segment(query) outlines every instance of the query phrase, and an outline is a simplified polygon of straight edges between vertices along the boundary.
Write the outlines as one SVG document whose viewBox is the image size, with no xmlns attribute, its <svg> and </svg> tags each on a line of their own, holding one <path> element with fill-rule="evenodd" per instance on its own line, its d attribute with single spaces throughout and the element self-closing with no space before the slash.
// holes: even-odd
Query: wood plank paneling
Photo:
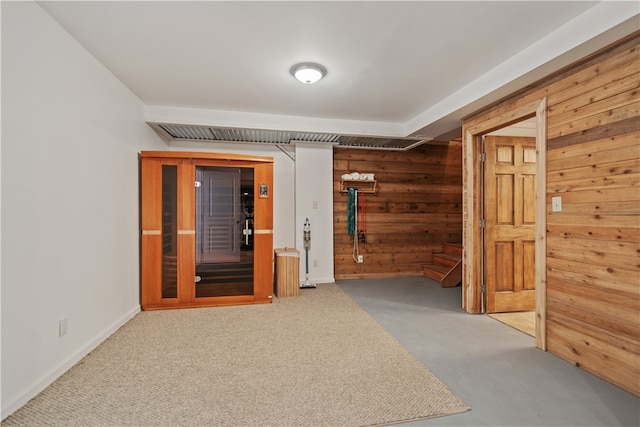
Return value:
<svg viewBox="0 0 640 427">
<path fill-rule="evenodd" d="M 599 87 L 592 87 L 602 82 L 602 78 L 595 78 L 590 81 L 590 88 L 587 83 L 582 83 L 577 91 L 575 96 L 562 101 L 551 99 L 556 102 L 548 109 L 549 115 L 555 115 L 576 112 L 581 108 L 592 103 L 600 102 L 608 98 L 619 94 L 626 93 L 633 97 L 638 97 L 637 90 L 640 84 L 639 80 L 633 76 L 640 68 L 640 61 L 634 60 L 627 65 L 628 73 L 621 72 L 620 68 L 609 70 L 612 75 L 611 81 Z M 632 78 L 623 78 L 631 75 Z"/>
<path fill-rule="evenodd" d="M 608 167 L 615 167 L 621 163 L 626 157 L 626 160 L 633 160 L 637 158 L 638 150 L 637 143 L 640 138 L 640 131 L 620 135 L 609 138 L 588 140 L 570 146 L 566 146 L 559 148 L 554 147 L 552 141 L 549 142 L 549 151 L 547 155 L 547 171 L 559 171 L 572 172 L 570 170 L 578 167 L 587 166 L 595 168 L 602 167 L 606 164 L 615 163 Z M 621 154 L 620 150 L 625 150 L 627 153 Z M 591 143 L 586 146 L 585 142 Z M 564 175 L 560 176 L 564 179 Z"/>
<path fill-rule="evenodd" d="M 636 339 L 634 325 L 624 322 L 622 322 L 618 319 L 600 315 L 588 310 L 563 303 L 562 299 L 550 299 L 548 304 L 552 309 L 552 316 L 558 318 L 567 318 L 576 323 L 581 323 L 592 329 L 600 329 L 601 339 L 615 345 L 619 345 L 619 340 L 624 341 L 621 345 L 629 351 L 636 352 L 640 352 L 640 346 Z M 609 333 L 602 333 L 605 331 Z"/>
<path fill-rule="evenodd" d="M 552 122 L 550 117 L 550 125 L 548 129 L 547 137 L 550 139 L 567 135 L 617 122 L 627 119 L 637 117 L 640 113 L 640 101 L 635 101 L 621 106 L 590 115 L 572 115 L 572 117 L 567 119 L 567 122 L 561 123 Z"/>
<path fill-rule="evenodd" d="M 608 267 L 635 271 L 640 271 L 640 243 L 609 240 L 598 240 L 591 238 L 580 238 L 574 237 L 570 238 L 550 235 L 547 239 L 547 243 L 551 248 L 560 247 L 567 250 L 559 254 L 562 258 L 566 260 L 590 263 L 601 263 L 606 258 Z M 554 257 L 555 253 L 553 248 L 548 251 L 548 257 Z"/>
<path fill-rule="evenodd" d="M 616 286 L 617 289 L 606 288 L 599 285 L 597 282 L 592 284 L 573 282 L 565 277 L 562 282 L 554 279 L 548 279 L 549 300 L 557 300 L 562 301 L 568 306 L 589 311 L 595 315 L 604 318 L 610 319 L 630 325 L 637 323 L 637 305 L 633 298 L 633 290 L 630 286 L 626 286 L 626 293 L 621 290 L 624 286 Z M 615 293 L 615 297 L 610 296 Z"/>
<path fill-rule="evenodd" d="M 585 221 L 581 224 L 576 224 L 572 222 L 572 218 L 580 218 L 580 213 L 577 215 L 568 215 L 561 221 L 557 221 L 553 224 L 547 226 L 547 231 L 550 235 L 568 237 L 586 237 L 591 239 L 608 240 L 627 242 L 634 242 L 638 240 L 638 229 L 632 224 L 623 224 L 619 225 L 619 219 L 624 218 L 626 223 L 630 222 L 627 217 L 600 215 L 593 221 Z M 600 224 L 595 226 L 591 222 L 597 222 Z"/>
<path fill-rule="evenodd" d="M 580 132 L 559 137 L 553 139 L 548 142 L 547 146 L 549 150 L 558 148 L 606 138 L 611 138 L 612 142 L 619 135 L 626 135 L 640 131 L 640 121 L 635 118 L 630 118 L 615 123 L 611 125 L 601 126 L 592 129 L 588 129 Z"/>
<path fill-rule="evenodd" d="M 626 66 L 600 74 L 591 79 L 589 92 L 575 87 L 565 89 L 569 93 L 555 98 L 565 100 L 549 106 L 547 169 L 547 350 L 633 393 L 638 394 L 640 321 L 640 136 L 636 125 L 640 118 L 638 95 L 638 49 L 625 51 L 630 60 L 624 60 L 625 52 L 604 62 L 635 65 L 635 73 L 629 74 Z M 550 197 L 562 196 L 563 212 L 551 212 Z M 615 136 L 598 138 L 605 133 Z"/>
<path fill-rule="evenodd" d="M 567 73 L 540 90 L 542 96 L 547 96 L 549 108 L 555 109 L 565 101 L 586 94 L 593 94 L 599 88 L 606 88 L 607 92 L 616 91 L 613 87 L 615 83 L 629 78 L 636 79 L 639 65 L 637 34 L 619 46 L 611 47 L 609 51 L 605 51 L 599 57 L 595 57 Z"/>
<path fill-rule="evenodd" d="M 336 279 L 349 279 L 374 277 L 422 276 L 422 264 L 432 261 L 432 251 L 442 251 L 442 242 L 461 242 L 462 224 L 462 161 L 460 140 L 446 143 L 424 145 L 405 152 L 335 148 L 334 153 L 334 260 Z M 376 194 L 365 194 L 365 242 L 359 242 L 359 252 L 365 262 L 357 264 L 353 258 L 354 241 L 347 231 L 347 194 L 340 192 L 340 176 L 356 171 L 362 173 L 374 173 L 378 182 Z"/>
<path fill-rule="evenodd" d="M 548 119 L 550 123 L 549 130 L 549 138 L 553 138 L 555 129 L 569 126 L 566 125 L 571 125 L 576 117 L 585 117 L 608 113 L 615 110 L 630 105 L 634 105 L 637 109 L 638 99 L 638 91 L 637 87 L 625 92 L 611 96 L 605 95 L 600 96 L 604 98 L 597 101 L 583 100 L 588 102 L 587 103 L 567 111 L 555 113 L 549 110 Z M 614 116 L 612 121 L 619 121 Z M 599 89 L 604 91 L 607 87 Z M 636 86 L 639 82 L 633 82 Z M 566 132 L 570 134 L 575 132 Z M 592 128 L 592 125 L 587 128 Z"/>
<path fill-rule="evenodd" d="M 640 370 L 638 359 L 640 355 L 640 215 L 640 140 L 638 131 L 549 149 L 547 182 L 548 206 L 551 196 L 561 195 L 563 203 L 563 212 L 547 212 L 547 350 L 635 394 L 640 392 L 638 381 Z M 616 128 L 615 114 L 611 113 L 607 127 Z M 594 116 L 578 122 L 587 124 Z M 639 115 L 636 107 L 635 118 Z"/>
<path fill-rule="evenodd" d="M 463 134 L 475 135 L 472 130 L 505 122 L 505 118 L 532 102 L 546 98 L 546 200 L 542 200 L 546 224 L 545 283 L 546 350 L 636 395 L 640 395 L 640 103 L 640 32 L 635 34 L 606 49 L 598 54 L 526 89 L 465 120 Z M 562 212 L 552 212 L 551 197 L 562 197 Z M 466 223 L 474 223 L 476 211 L 463 209 Z M 476 192 L 473 181 L 466 181 L 464 191 Z M 467 274 L 471 279 L 480 272 L 471 272 Z"/>
<path fill-rule="evenodd" d="M 619 175 L 636 174 L 640 173 L 640 156 L 639 158 L 620 161 L 610 164 L 598 162 L 593 162 L 587 166 L 578 166 L 568 170 L 562 169 L 549 171 L 548 176 L 553 182 L 569 181 L 574 180 L 614 177 Z M 593 153 L 596 155 L 599 153 Z"/>
<path fill-rule="evenodd" d="M 588 326 L 584 321 L 578 321 L 570 317 L 558 315 L 560 307 L 554 307 L 551 303 L 552 312 L 548 318 L 548 350 L 571 363 L 590 372 L 598 372 L 600 377 L 636 395 L 640 394 L 640 389 L 636 374 L 638 368 L 637 359 L 638 349 L 633 340 L 625 340 L 618 336 L 613 336 L 614 340 L 608 340 L 608 331 L 598 327 Z"/>
</svg>

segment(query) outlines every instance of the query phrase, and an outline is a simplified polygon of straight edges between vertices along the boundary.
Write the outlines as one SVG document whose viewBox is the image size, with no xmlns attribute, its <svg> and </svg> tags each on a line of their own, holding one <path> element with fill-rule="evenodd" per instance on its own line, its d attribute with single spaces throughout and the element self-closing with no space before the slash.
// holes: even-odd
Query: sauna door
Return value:
<svg viewBox="0 0 640 427">
<path fill-rule="evenodd" d="M 141 300 L 143 310 L 153 309 L 261 303 L 271 303 L 273 288 L 273 207 L 272 201 L 273 159 L 268 157 L 205 153 L 151 151 L 140 153 L 141 181 L 140 189 L 141 257 Z M 252 272 L 248 280 L 243 276 L 241 288 L 234 283 L 221 291 L 218 281 L 222 263 L 235 264 L 240 258 L 241 227 L 240 214 L 240 186 L 241 170 L 252 169 L 254 194 L 262 194 L 254 200 L 253 254 L 247 261 L 252 264 Z M 225 287 L 230 280 L 225 279 Z M 197 232 L 206 229 L 205 233 Z"/>
<path fill-rule="evenodd" d="M 486 293 L 486 312 L 491 313 L 535 310 L 535 197 L 536 151 L 535 138 L 521 137 L 486 136 L 485 141 L 486 158 L 484 180 L 484 215 L 486 222 L 484 245 L 484 262 Z"/>
</svg>

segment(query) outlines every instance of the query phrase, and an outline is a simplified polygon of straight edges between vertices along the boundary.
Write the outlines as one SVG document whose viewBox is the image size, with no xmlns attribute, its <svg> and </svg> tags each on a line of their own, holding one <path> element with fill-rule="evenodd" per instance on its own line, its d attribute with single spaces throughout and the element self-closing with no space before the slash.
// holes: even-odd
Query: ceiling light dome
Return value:
<svg viewBox="0 0 640 427">
<path fill-rule="evenodd" d="M 300 63 L 293 66 L 290 71 L 291 73 L 296 79 L 305 84 L 312 84 L 317 82 L 321 79 L 326 75 L 327 71 L 322 65 L 314 63 L 306 62 L 304 63 Z"/>
</svg>

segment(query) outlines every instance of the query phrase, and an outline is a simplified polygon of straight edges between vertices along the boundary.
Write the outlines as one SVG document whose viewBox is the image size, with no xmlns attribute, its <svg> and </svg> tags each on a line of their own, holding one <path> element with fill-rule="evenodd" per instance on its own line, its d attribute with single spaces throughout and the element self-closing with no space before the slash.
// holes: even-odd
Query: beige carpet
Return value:
<svg viewBox="0 0 640 427">
<path fill-rule="evenodd" d="M 489 314 L 487 315 L 493 318 L 531 336 L 535 337 L 535 311 L 529 311 L 527 312 L 497 313 Z"/>
<path fill-rule="evenodd" d="M 458 413 L 470 409 L 378 324 L 334 284 L 321 284 L 315 289 L 303 289 L 299 297 L 276 299 L 273 304 L 263 305 L 142 312 L 43 392 L 3 422 L 3 426 L 356 426 L 381 425 Z"/>
</svg>

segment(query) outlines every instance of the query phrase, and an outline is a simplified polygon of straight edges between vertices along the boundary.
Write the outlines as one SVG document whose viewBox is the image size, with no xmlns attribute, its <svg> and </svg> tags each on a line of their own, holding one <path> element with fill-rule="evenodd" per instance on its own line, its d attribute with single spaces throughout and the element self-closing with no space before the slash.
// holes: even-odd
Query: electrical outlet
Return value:
<svg viewBox="0 0 640 427">
<path fill-rule="evenodd" d="M 313 260 L 313 267 L 316 268 L 318 267 L 318 260 Z"/>
<path fill-rule="evenodd" d="M 67 332 L 67 324 L 68 322 L 66 316 L 65 318 L 61 318 L 59 321 L 59 337 L 60 337 L 64 336 Z"/>
<path fill-rule="evenodd" d="M 359 263 L 363 263 L 363 255 L 358 255 L 358 257 L 357 262 Z"/>
</svg>

